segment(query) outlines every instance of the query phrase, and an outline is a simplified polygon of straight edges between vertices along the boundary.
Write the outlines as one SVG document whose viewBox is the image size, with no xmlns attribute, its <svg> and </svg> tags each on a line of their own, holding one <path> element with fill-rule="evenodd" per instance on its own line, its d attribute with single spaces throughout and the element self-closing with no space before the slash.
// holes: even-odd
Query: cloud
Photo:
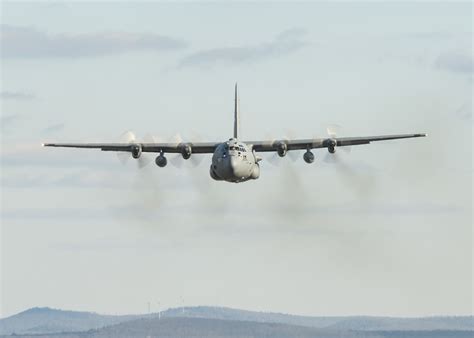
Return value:
<svg viewBox="0 0 474 338">
<path fill-rule="evenodd" d="M 180 67 L 191 66 L 204 66 L 209 67 L 218 64 L 237 64 L 257 61 L 268 58 L 278 57 L 292 53 L 306 46 L 308 43 L 305 38 L 306 30 L 294 28 L 289 30 L 284 31 L 277 36 L 274 40 L 255 45 L 232 47 L 217 48 L 199 51 L 183 58 L 179 64 Z"/>
<path fill-rule="evenodd" d="M 472 102 L 466 102 L 458 108 L 455 112 L 455 116 L 462 120 L 467 121 L 472 121 L 472 115 L 473 111 Z"/>
<path fill-rule="evenodd" d="M 24 101 L 31 100 L 36 98 L 34 94 L 24 92 L 16 91 L 18 92 L 6 91 L 1 91 L 0 94 L 0 98 L 3 100 L 15 100 Z"/>
<path fill-rule="evenodd" d="M 13 125 L 19 120 L 20 120 L 22 116 L 19 114 L 9 114 L 7 115 L 2 115 L 0 118 L 0 127 L 2 131 L 6 132 L 8 128 L 9 128 Z"/>
<path fill-rule="evenodd" d="M 44 134 L 52 134 L 60 131 L 64 129 L 65 125 L 64 123 L 61 123 L 57 124 L 51 125 L 43 129 L 42 132 Z"/>
<path fill-rule="evenodd" d="M 472 33 L 468 32 L 459 32 L 453 33 L 455 32 L 441 31 L 432 31 L 428 32 L 424 31 L 425 32 L 416 32 L 396 34 L 397 38 L 407 39 L 426 40 L 431 40 L 436 42 L 441 41 L 445 41 L 449 40 L 451 41 L 455 39 L 467 39 L 471 40 Z"/>
<path fill-rule="evenodd" d="M 157 51 L 172 50 L 183 48 L 187 45 L 184 41 L 166 36 L 150 33 L 110 32 L 79 34 L 48 34 L 32 27 L 1 25 L 0 27 L 1 35 L 0 42 L 2 46 L 1 58 L 68 58 L 91 57 L 123 53 L 125 52 L 145 50 Z"/>
<path fill-rule="evenodd" d="M 467 53 L 457 52 L 447 52 L 442 54 L 437 57 L 435 64 L 436 68 L 456 73 L 470 73 L 474 72 L 474 61 L 471 53 Z"/>
</svg>

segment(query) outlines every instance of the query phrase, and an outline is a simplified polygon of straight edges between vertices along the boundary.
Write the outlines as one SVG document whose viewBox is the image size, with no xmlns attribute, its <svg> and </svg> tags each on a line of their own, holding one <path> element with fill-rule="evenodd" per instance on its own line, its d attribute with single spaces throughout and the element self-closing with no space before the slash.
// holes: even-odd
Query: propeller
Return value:
<svg viewBox="0 0 474 338">
<path fill-rule="evenodd" d="M 170 158 L 170 163 L 177 168 L 181 168 L 186 160 L 184 159 L 182 154 L 176 154 Z M 196 154 L 192 154 L 190 155 L 189 160 L 193 167 L 195 167 L 199 166 L 202 162 L 203 161 L 203 157 Z M 172 143 L 177 147 L 180 143 L 185 143 L 183 139 L 179 133 L 176 133 L 172 138 L 171 144 Z M 201 138 L 195 133 L 193 133 L 193 135 L 192 139 L 196 141 L 197 142 L 199 142 Z"/>
<path fill-rule="evenodd" d="M 133 143 L 135 139 L 135 137 L 134 133 L 130 131 L 127 131 L 120 135 L 119 140 L 120 143 Z M 116 152 L 117 156 L 120 162 L 124 165 L 125 165 L 130 158 L 131 157 L 129 152 Z"/>
<path fill-rule="evenodd" d="M 337 174 L 338 179 L 342 181 L 345 186 L 352 190 L 361 197 L 360 200 L 366 199 L 373 188 L 375 183 L 373 173 L 373 168 L 364 166 L 362 170 L 356 168 L 353 163 L 349 163 L 344 160 L 344 154 L 338 151 L 334 153 L 330 153 L 327 151 L 323 159 L 325 163 L 335 164 L 334 169 Z M 339 133 L 342 129 L 339 125 L 331 125 L 327 127 L 327 131 L 330 138 L 336 138 Z M 338 147 L 337 150 L 341 149 L 347 153 L 351 152 L 352 147 L 348 146 Z"/>
<path fill-rule="evenodd" d="M 120 136 L 120 139 L 121 143 L 128 143 L 132 145 L 133 144 L 138 143 L 135 134 L 131 131 L 127 131 Z M 140 168 L 141 169 L 148 165 L 151 161 L 152 160 L 148 154 L 140 153 L 140 156 L 138 157 L 136 162 L 139 169 Z M 117 156 L 121 163 L 125 165 L 127 162 L 132 156 L 130 152 L 117 152 Z"/>
<path fill-rule="evenodd" d="M 280 163 L 280 158 L 276 152 L 273 152 L 265 156 L 265 158 L 270 164 L 274 166 L 278 166 Z"/>
<path fill-rule="evenodd" d="M 194 167 L 198 167 L 202 162 L 204 158 L 205 157 L 195 154 L 191 156 L 189 160 L 191 160 L 190 161 Z"/>
<path fill-rule="evenodd" d="M 342 129 L 342 127 L 338 125 L 332 124 L 334 125 L 330 125 L 326 128 L 329 138 L 337 138 L 337 136 Z M 341 161 L 340 156 L 337 152 L 331 153 L 328 151 L 325 156 L 323 160 L 327 163 L 338 163 Z M 349 146 L 346 146 L 342 147 L 338 147 L 337 150 L 341 149 L 346 153 L 350 153 L 352 148 Z"/>
<path fill-rule="evenodd" d="M 341 159 L 340 160 L 340 155 L 336 153 L 332 153 L 327 152 L 324 157 L 323 160 L 325 163 L 335 164 L 336 163 L 340 163 Z"/>
<path fill-rule="evenodd" d="M 340 132 L 342 129 L 342 127 L 338 125 L 332 124 L 334 125 L 329 125 L 326 130 L 327 130 L 327 133 L 330 138 L 337 138 L 337 136 Z M 352 149 L 352 147 L 350 146 L 344 146 L 337 149 L 341 149 L 347 153 L 350 153 Z"/>
<path fill-rule="evenodd" d="M 300 152 L 298 151 L 292 150 L 294 151 L 288 151 L 287 154 L 290 159 L 292 162 L 296 162 L 300 157 Z M 290 130 L 285 133 L 284 140 L 287 141 L 296 139 L 295 132 L 292 130 Z"/>
<path fill-rule="evenodd" d="M 175 167 L 177 168 L 181 168 L 183 163 L 181 154 L 177 154 L 172 156 L 171 155 L 169 162 L 170 163 Z M 171 143 L 176 147 L 181 143 L 184 141 L 179 133 L 177 133 L 171 137 Z"/>
<path fill-rule="evenodd" d="M 284 137 L 280 139 L 278 139 L 271 137 L 266 137 L 267 140 L 269 140 L 267 144 L 271 146 L 272 145 L 279 141 L 285 142 L 285 143 L 292 139 L 294 139 L 294 133 L 291 131 L 287 131 Z M 280 157 L 278 153 L 275 149 L 275 151 L 269 153 L 265 158 L 269 163 L 275 166 L 279 165 L 281 162 L 281 155 Z M 283 157 L 288 157 L 293 162 L 294 162 L 299 159 L 299 152 L 297 151 L 287 151 L 286 155 Z"/>
<path fill-rule="evenodd" d="M 328 135 L 329 136 L 333 138 L 337 137 L 337 135 L 340 131 L 342 129 L 341 126 L 333 124 L 334 125 L 331 125 L 327 126 L 326 130 Z"/>
<path fill-rule="evenodd" d="M 275 166 L 278 165 L 278 157 L 276 152 L 269 152 L 264 155 L 264 160 Z M 272 145 L 275 141 L 275 139 L 267 133 L 264 138 L 266 140 L 263 144 L 268 147 Z"/>
<path fill-rule="evenodd" d="M 189 159 L 194 167 L 196 167 L 200 165 L 204 159 L 204 156 L 199 155 L 197 154 L 193 154 Z M 196 141 L 194 142 L 202 142 L 202 136 L 196 132 L 191 132 L 191 139 L 194 140 Z"/>
</svg>

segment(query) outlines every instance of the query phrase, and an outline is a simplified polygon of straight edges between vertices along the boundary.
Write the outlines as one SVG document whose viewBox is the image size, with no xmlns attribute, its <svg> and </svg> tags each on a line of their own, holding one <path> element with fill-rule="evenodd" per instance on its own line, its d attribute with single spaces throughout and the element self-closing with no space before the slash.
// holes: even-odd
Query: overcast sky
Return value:
<svg viewBox="0 0 474 338">
<path fill-rule="evenodd" d="M 383 315 L 410 316 L 472 314 L 472 103 L 473 67 L 472 44 L 472 4 L 407 3 L 401 4 L 300 4 L 240 3 L 221 4 L 121 3 L 2 3 L 1 23 L 1 317 L 35 306 L 114 313 L 141 313 L 151 301 L 153 310 L 183 305 L 212 305 L 310 315 Z M 341 125 L 341 136 L 363 136 L 394 133 L 428 132 L 429 138 L 385 142 L 353 148 L 350 154 L 339 152 L 340 163 L 326 163 L 324 150 L 317 150 L 314 165 L 283 158 L 278 168 L 264 160 L 259 180 L 237 185 L 212 181 L 209 176 L 210 155 L 195 169 L 187 161 L 180 169 L 170 165 L 162 170 L 153 164 L 140 171 L 132 159 L 124 167 L 114 154 L 97 151 L 40 148 L 44 141 L 119 141 L 121 133 L 132 129 L 140 138 L 150 134 L 167 141 L 178 131 L 185 138 L 217 141 L 227 139 L 232 133 L 233 85 L 237 80 L 240 85 L 243 139 L 325 136 L 328 124 Z"/>
</svg>

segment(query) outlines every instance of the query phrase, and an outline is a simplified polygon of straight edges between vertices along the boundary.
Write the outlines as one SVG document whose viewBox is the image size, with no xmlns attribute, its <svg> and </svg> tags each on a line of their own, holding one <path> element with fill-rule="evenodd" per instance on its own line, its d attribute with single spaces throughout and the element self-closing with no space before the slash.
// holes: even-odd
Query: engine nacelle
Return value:
<svg viewBox="0 0 474 338">
<path fill-rule="evenodd" d="M 181 146 L 181 153 L 183 158 L 187 160 L 188 159 L 191 157 L 192 153 L 192 149 L 191 145 L 187 144 L 185 144 Z"/>
<path fill-rule="evenodd" d="M 336 152 L 336 148 L 337 142 L 335 139 L 327 139 L 324 143 L 325 146 L 327 146 L 328 150 L 329 153 L 334 154 Z"/>
<path fill-rule="evenodd" d="M 255 164 L 252 171 L 251 176 L 252 179 L 258 179 L 260 175 L 260 168 L 259 164 Z"/>
<path fill-rule="evenodd" d="M 309 150 L 308 150 L 304 153 L 303 157 L 304 161 L 309 164 L 314 162 L 315 158 L 314 154 Z"/>
<path fill-rule="evenodd" d="M 140 144 L 134 144 L 131 146 L 131 150 L 132 156 L 133 158 L 137 159 L 141 156 L 142 150 L 142 148 Z"/>
<path fill-rule="evenodd" d="M 219 177 L 214 170 L 212 165 L 211 164 L 210 170 L 210 174 L 211 178 L 217 181 L 222 181 L 222 178 Z"/>
<path fill-rule="evenodd" d="M 158 155 L 155 160 L 156 165 L 162 168 L 166 166 L 167 164 L 167 158 L 162 154 Z"/>
<path fill-rule="evenodd" d="M 287 144 L 284 142 L 282 141 L 278 143 L 277 148 L 277 152 L 280 157 L 284 157 L 287 154 L 288 148 Z"/>
</svg>

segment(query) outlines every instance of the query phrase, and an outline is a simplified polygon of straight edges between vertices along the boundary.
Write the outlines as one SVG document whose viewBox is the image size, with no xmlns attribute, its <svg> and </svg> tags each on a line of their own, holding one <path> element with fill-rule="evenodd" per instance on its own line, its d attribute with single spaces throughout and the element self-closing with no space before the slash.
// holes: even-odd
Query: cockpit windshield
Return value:
<svg viewBox="0 0 474 338">
<path fill-rule="evenodd" d="M 237 146 L 229 146 L 229 150 L 233 150 L 237 151 L 244 152 L 246 151 L 244 147 L 236 145 Z"/>
</svg>

